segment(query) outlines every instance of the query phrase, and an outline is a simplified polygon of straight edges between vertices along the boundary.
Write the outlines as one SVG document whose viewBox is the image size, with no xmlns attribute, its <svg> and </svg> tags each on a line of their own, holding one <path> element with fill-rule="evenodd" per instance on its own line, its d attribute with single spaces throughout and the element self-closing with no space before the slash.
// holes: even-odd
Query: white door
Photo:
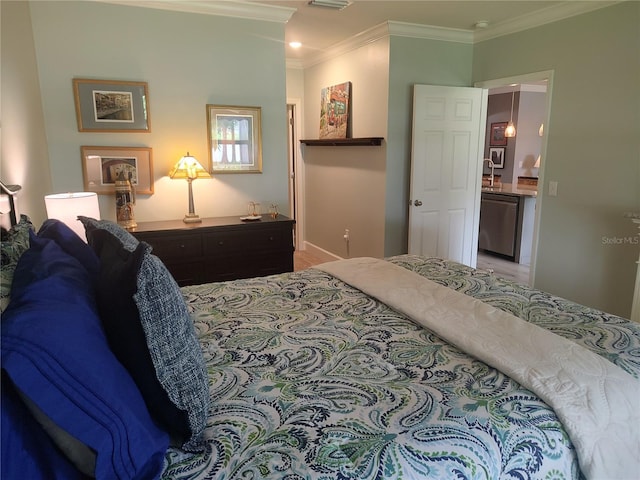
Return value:
<svg viewBox="0 0 640 480">
<path fill-rule="evenodd" d="M 409 253 L 442 257 L 475 267 L 477 259 L 478 225 L 479 221 L 481 178 L 486 124 L 487 90 L 476 88 L 414 85 L 412 155 L 409 220 Z"/>
</svg>

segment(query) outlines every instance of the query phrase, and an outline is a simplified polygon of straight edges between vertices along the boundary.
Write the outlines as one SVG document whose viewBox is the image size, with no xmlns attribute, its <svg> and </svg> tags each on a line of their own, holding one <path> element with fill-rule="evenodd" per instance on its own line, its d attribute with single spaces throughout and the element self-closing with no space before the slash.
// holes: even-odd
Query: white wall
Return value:
<svg viewBox="0 0 640 480">
<path fill-rule="evenodd" d="M 417 84 L 453 86 L 471 86 L 472 44 L 399 36 L 392 36 L 390 40 L 389 92 L 388 97 L 388 132 L 385 225 L 385 256 L 407 253 L 408 244 L 408 217 L 410 185 L 413 87 Z"/>
<path fill-rule="evenodd" d="M 384 257 L 384 234 L 386 145 L 380 146 L 317 147 L 305 146 L 303 152 L 305 167 L 305 217 L 306 241 L 341 257 L 369 256 Z M 348 81 L 352 82 L 352 137 L 386 137 L 387 128 L 388 66 L 388 39 L 382 39 L 323 63 L 306 69 L 304 74 L 305 92 L 304 131 L 307 138 L 319 138 L 320 94 L 323 88 Z M 346 228 L 350 231 L 349 250 L 343 236 Z"/>
<path fill-rule="evenodd" d="M 139 195 L 136 211 L 137 221 L 181 218 L 188 210 L 186 181 L 170 180 L 167 174 L 176 161 L 188 151 L 204 163 L 209 162 L 206 119 L 206 104 L 257 106 L 262 107 L 263 174 L 218 174 L 212 179 L 199 179 L 193 183 L 196 211 L 201 217 L 245 214 L 248 200 L 288 205 L 287 170 L 284 24 L 92 2 L 30 2 L 30 6 L 52 177 L 52 190 L 57 192 L 83 189 L 80 146 L 143 146 L 153 148 L 155 194 L 150 196 Z M 73 77 L 144 81 L 148 83 L 151 133 L 80 133 L 77 128 L 72 87 Z M 100 198 L 102 218 L 115 219 L 114 197 L 105 195 Z"/>
<path fill-rule="evenodd" d="M 46 214 L 43 197 L 51 191 L 51 182 L 46 139 L 30 15 L 28 3 L 3 1 L 0 5 L 1 17 L 1 63 L 2 69 L 1 96 L 2 141 L 0 161 L 0 178 L 6 184 L 17 184 L 23 187 L 17 198 L 17 211 L 28 215 L 35 225 L 39 226 L 46 218 Z"/>
<path fill-rule="evenodd" d="M 519 97 L 517 117 L 515 120 L 517 128 L 517 133 L 515 139 L 515 148 L 513 172 L 513 177 L 510 179 L 502 179 L 503 183 L 509 182 L 516 184 L 519 176 L 538 176 L 538 168 L 533 168 L 536 160 L 541 151 L 542 139 L 539 135 L 540 126 L 544 121 L 546 114 L 546 93 L 539 92 L 521 91 Z"/>
</svg>

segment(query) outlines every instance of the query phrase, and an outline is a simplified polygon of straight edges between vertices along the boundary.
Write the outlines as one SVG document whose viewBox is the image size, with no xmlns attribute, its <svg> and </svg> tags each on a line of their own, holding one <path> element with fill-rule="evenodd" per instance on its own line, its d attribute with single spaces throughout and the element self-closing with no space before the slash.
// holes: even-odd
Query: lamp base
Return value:
<svg viewBox="0 0 640 480">
<path fill-rule="evenodd" d="M 202 222 L 201 218 L 196 214 L 186 214 L 183 220 L 184 223 L 198 223 Z"/>
</svg>

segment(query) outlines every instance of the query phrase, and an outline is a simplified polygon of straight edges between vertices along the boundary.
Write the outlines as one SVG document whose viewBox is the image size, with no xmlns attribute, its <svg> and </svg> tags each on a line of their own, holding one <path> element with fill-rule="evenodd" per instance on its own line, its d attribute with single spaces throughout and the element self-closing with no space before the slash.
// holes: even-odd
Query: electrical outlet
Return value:
<svg viewBox="0 0 640 480">
<path fill-rule="evenodd" d="M 558 184 L 558 182 L 556 181 L 550 181 L 549 184 L 549 196 L 557 196 Z"/>
<path fill-rule="evenodd" d="M 350 236 L 350 234 L 349 229 L 345 229 L 345 231 L 343 237 L 346 242 L 349 242 Z"/>
</svg>

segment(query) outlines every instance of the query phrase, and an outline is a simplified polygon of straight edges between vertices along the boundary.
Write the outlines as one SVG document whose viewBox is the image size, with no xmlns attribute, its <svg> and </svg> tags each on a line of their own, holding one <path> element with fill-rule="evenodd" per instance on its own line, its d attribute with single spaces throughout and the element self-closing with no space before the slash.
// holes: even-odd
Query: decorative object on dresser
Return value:
<svg viewBox="0 0 640 480">
<path fill-rule="evenodd" d="M 344 82 L 344 83 L 328 87 L 321 90 L 320 130 L 319 135 L 319 139 L 336 138 L 351 138 L 351 82 Z"/>
<path fill-rule="evenodd" d="M 46 210 L 48 219 L 55 219 L 59 220 L 65 224 L 81 238 L 86 241 L 85 227 L 78 220 L 78 216 L 84 216 L 99 219 L 100 217 L 98 198 L 96 192 L 75 192 L 71 193 L 52 194 L 44 196 Z"/>
<path fill-rule="evenodd" d="M 179 220 L 146 222 L 139 222 L 138 227 L 130 232 L 139 240 L 147 242 L 153 247 L 153 253 L 161 259 L 180 286 L 245 278 L 293 271 L 293 239 L 292 232 L 294 221 L 282 215 L 276 217 L 264 216 L 259 221 L 244 222 L 238 217 L 203 218 L 201 223 L 193 224 L 186 224 Z"/>
<path fill-rule="evenodd" d="M 183 156 L 174 167 L 169 174 L 171 179 L 186 179 L 188 183 L 188 202 L 189 210 L 182 221 L 185 223 L 197 223 L 202 222 L 200 218 L 195 212 L 192 185 L 193 180 L 200 178 L 211 178 L 210 174 L 205 170 L 195 157 L 191 156 L 188 151 L 185 157 Z"/>
<path fill-rule="evenodd" d="M 261 115 L 261 107 L 252 107 L 217 105 L 207 105 L 207 121 L 210 163 L 210 172 L 215 173 L 262 173 Z"/>
<path fill-rule="evenodd" d="M 125 172 L 121 170 L 116 178 L 115 187 L 116 211 L 116 215 L 117 223 L 126 229 L 134 228 L 136 225 L 134 210 L 134 206 L 136 202 L 135 189 L 132 183 L 132 172 Z"/>
<path fill-rule="evenodd" d="M 81 146 L 81 152 L 85 190 L 102 194 L 114 194 L 116 180 L 120 172 L 124 173 L 125 178 L 129 178 L 133 186 L 138 194 L 154 194 L 154 188 L 152 149 L 145 147 L 86 146 Z"/>
<path fill-rule="evenodd" d="M 73 79 L 73 85 L 78 128 L 79 132 L 109 132 L 132 133 L 146 133 L 151 132 L 149 112 L 149 99 L 147 83 L 138 82 L 86 79 Z"/>
</svg>

